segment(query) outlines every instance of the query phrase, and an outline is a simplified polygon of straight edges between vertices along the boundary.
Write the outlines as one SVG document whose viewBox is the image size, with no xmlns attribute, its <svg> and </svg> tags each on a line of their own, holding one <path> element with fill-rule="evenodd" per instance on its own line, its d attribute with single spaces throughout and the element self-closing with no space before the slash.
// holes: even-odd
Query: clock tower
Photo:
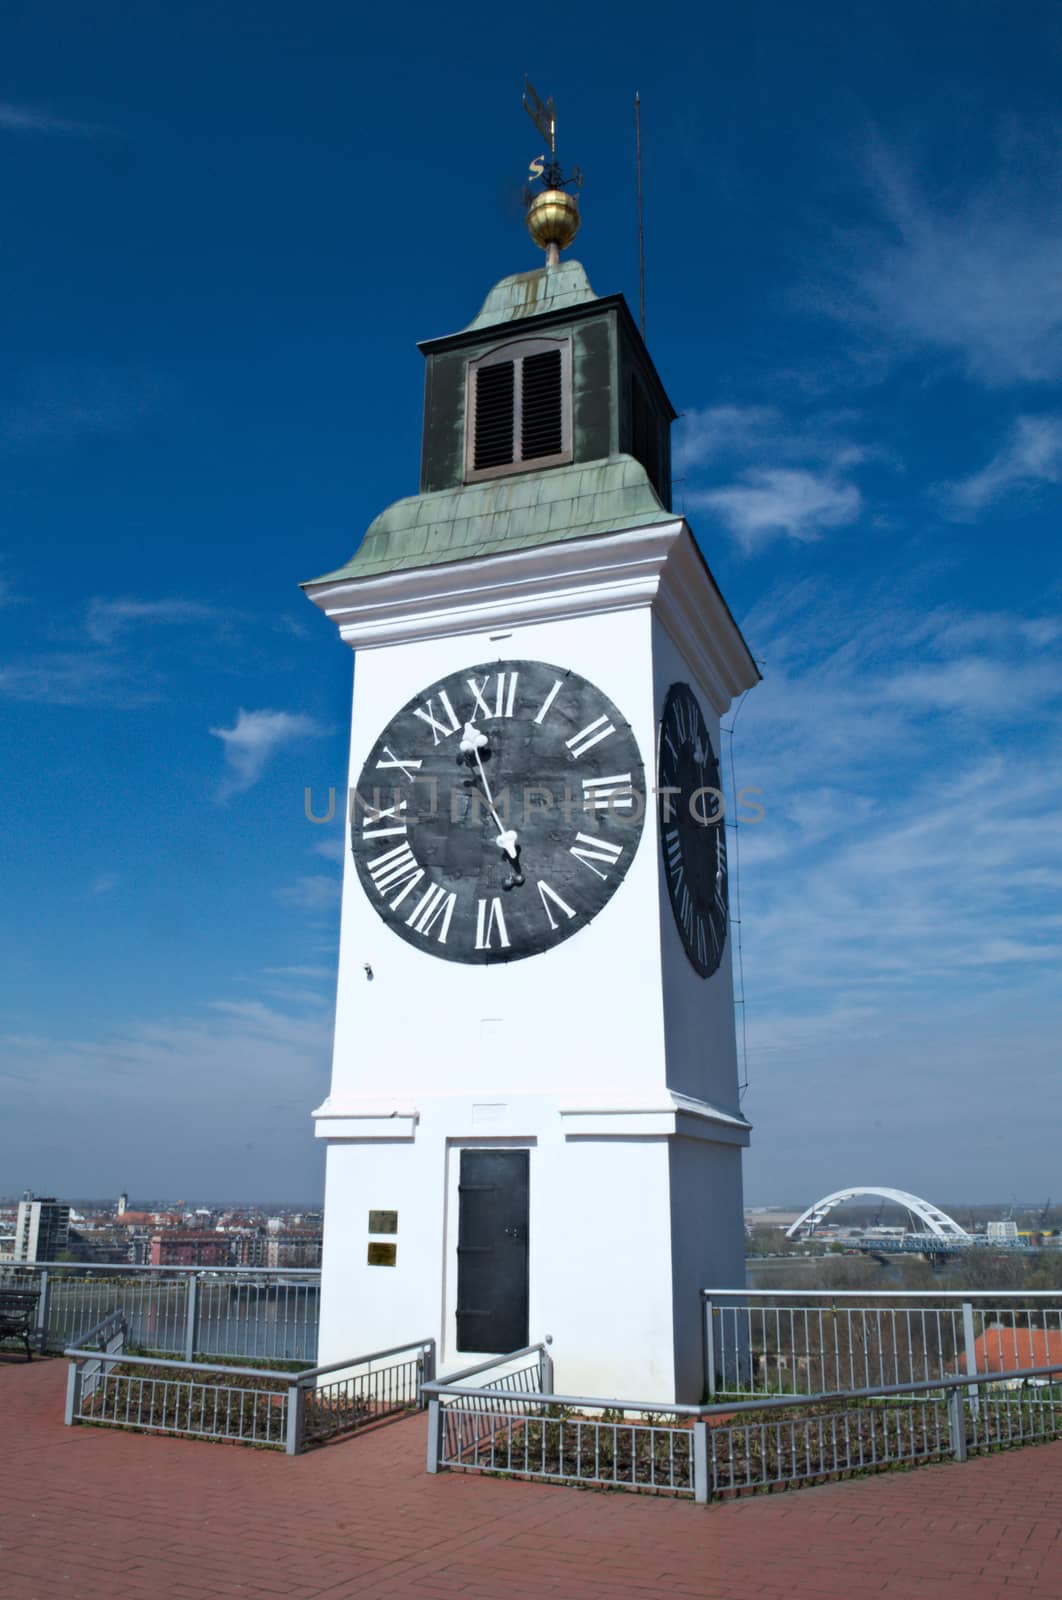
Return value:
<svg viewBox="0 0 1062 1600">
<path fill-rule="evenodd" d="M 304 587 L 356 653 L 332 1089 L 313 1117 L 327 1160 L 319 1362 L 435 1334 L 441 1373 L 552 1334 L 558 1390 L 673 1402 L 702 1396 L 699 1288 L 744 1283 L 741 1153 L 750 1132 L 739 1106 L 727 899 L 726 838 L 718 769 L 720 716 L 759 674 L 685 521 L 671 511 L 669 429 L 675 414 L 622 296 L 595 296 L 580 264 L 557 259 L 579 221 L 554 163 L 528 217 L 547 264 L 499 282 L 464 331 L 425 342 L 426 382 L 420 492 L 383 510 L 348 563 Z"/>
</svg>

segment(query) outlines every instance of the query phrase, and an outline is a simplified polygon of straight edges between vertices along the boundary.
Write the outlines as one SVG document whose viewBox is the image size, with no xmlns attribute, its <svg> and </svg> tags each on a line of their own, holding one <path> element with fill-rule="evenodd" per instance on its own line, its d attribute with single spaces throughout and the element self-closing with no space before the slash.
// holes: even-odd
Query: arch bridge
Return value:
<svg viewBox="0 0 1062 1600">
<path fill-rule="evenodd" d="M 972 1237 L 953 1219 L 934 1205 L 908 1192 L 892 1188 L 859 1186 L 845 1189 L 827 1195 L 806 1210 L 786 1231 L 786 1237 L 795 1238 L 802 1233 L 810 1235 L 832 1210 L 850 1200 L 865 1197 L 884 1199 L 900 1206 L 924 1224 L 927 1232 L 941 1239 L 968 1241 Z"/>
</svg>

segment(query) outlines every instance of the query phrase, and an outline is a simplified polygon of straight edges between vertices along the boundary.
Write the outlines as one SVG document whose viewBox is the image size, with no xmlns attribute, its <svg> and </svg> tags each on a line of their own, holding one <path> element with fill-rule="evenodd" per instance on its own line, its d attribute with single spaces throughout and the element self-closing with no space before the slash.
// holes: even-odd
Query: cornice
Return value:
<svg viewBox="0 0 1062 1600">
<path fill-rule="evenodd" d="M 698 676 L 720 713 L 759 676 L 752 657 L 684 522 L 677 520 L 511 551 L 506 553 L 376 576 L 308 584 L 306 594 L 336 624 L 344 641 L 357 650 L 650 606 Z"/>
</svg>

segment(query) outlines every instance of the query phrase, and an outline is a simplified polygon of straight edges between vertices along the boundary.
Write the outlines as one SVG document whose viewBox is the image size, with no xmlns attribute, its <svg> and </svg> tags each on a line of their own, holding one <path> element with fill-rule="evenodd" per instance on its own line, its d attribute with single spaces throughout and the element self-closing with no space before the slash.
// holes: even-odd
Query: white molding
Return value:
<svg viewBox="0 0 1062 1600">
<path fill-rule="evenodd" d="M 417 1108 L 411 1104 L 377 1099 L 327 1100 L 311 1113 L 316 1138 L 341 1139 L 411 1140 L 415 1138 L 419 1115 Z"/>
<path fill-rule="evenodd" d="M 669 1090 L 669 1104 L 636 1108 L 616 1105 L 568 1106 L 559 1108 L 565 1138 L 691 1137 L 716 1143 L 747 1146 L 752 1126 L 743 1118 L 709 1104 Z"/>
<path fill-rule="evenodd" d="M 359 650 L 647 606 L 652 606 L 721 714 L 736 696 L 757 682 L 758 673 L 742 637 L 703 564 L 685 521 L 675 521 L 389 574 L 307 585 L 308 598 L 336 623 L 345 642 Z"/>
</svg>

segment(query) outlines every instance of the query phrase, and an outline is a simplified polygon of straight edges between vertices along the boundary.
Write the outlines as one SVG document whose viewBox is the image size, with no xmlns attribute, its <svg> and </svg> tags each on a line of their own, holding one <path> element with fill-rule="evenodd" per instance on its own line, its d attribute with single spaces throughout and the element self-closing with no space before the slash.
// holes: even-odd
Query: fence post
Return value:
<svg viewBox="0 0 1062 1600">
<path fill-rule="evenodd" d="M 197 1303 L 198 1273 L 188 1274 L 187 1287 L 184 1359 L 189 1362 L 194 1361 L 198 1329 L 198 1307 Z"/>
<path fill-rule="evenodd" d="M 436 1344 L 433 1337 L 425 1342 L 418 1358 L 417 1401 L 418 1409 L 424 1409 L 425 1402 L 423 1391 L 423 1383 L 435 1381 L 436 1375 Z"/>
<path fill-rule="evenodd" d="M 40 1287 L 36 1313 L 36 1330 L 39 1336 L 41 1354 L 46 1353 L 48 1346 L 48 1329 L 51 1291 L 50 1276 L 46 1268 L 41 1271 L 39 1278 Z"/>
<path fill-rule="evenodd" d="M 547 1335 L 539 1355 L 539 1378 L 540 1390 L 542 1394 L 550 1395 L 554 1393 L 554 1366 L 552 1357 L 547 1347 L 551 1342 L 551 1336 Z"/>
<path fill-rule="evenodd" d="M 696 1503 L 706 1504 L 710 1497 L 708 1462 L 708 1426 L 706 1421 L 702 1418 L 694 1421 L 693 1434 L 694 1498 Z"/>
<path fill-rule="evenodd" d="M 445 1424 L 444 1410 L 438 1398 L 433 1396 L 428 1401 L 428 1428 L 426 1469 L 429 1474 L 435 1474 L 439 1472 L 443 1452 L 442 1447 L 442 1430 Z"/>
<path fill-rule="evenodd" d="M 73 1359 L 68 1369 L 68 1373 L 64 1420 L 65 1425 L 69 1426 L 78 1423 L 81 1403 L 81 1363 Z"/>
<path fill-rule="evenodd" d="M 300 1384 L 288 1386 L 287 1395 L 287 1418 L 285 1449 L 288 1456 L 300 1453 L 302 1446 L 306 1391 Z"/>
<path fill-rule="evenodd" d="M 713 1301 L 705 1294 L 703 1298 L 704 1312 L 704 1339 L 705 1389 L 710 1403 L 715 1401 L 717 1387 L 715 1357 L 714 1310 Z"/>
<path fill-rule="evenodd" d="M 972 1302 L 964 1301 L 962 1305 L 963 1331 L 966 1373 L 974 1377 L 977 1373 L 976 1345 L 974 1319 Z M 974 1414 L 978 1414 L 980 1393 L 978 1385 L 969 1385 L 968 1394 L 973 1403 Z"/>
<path fill-rule="evenodd" d="M 947 1410 L 950 1446 L 953 1459 L 957 1462 L 964 1462 L 967 1458 L 967 1448 L 964 1399 L 960 1385 L 954 1385 L 949 1390 L 947 1396 Z"/>
</svg>

